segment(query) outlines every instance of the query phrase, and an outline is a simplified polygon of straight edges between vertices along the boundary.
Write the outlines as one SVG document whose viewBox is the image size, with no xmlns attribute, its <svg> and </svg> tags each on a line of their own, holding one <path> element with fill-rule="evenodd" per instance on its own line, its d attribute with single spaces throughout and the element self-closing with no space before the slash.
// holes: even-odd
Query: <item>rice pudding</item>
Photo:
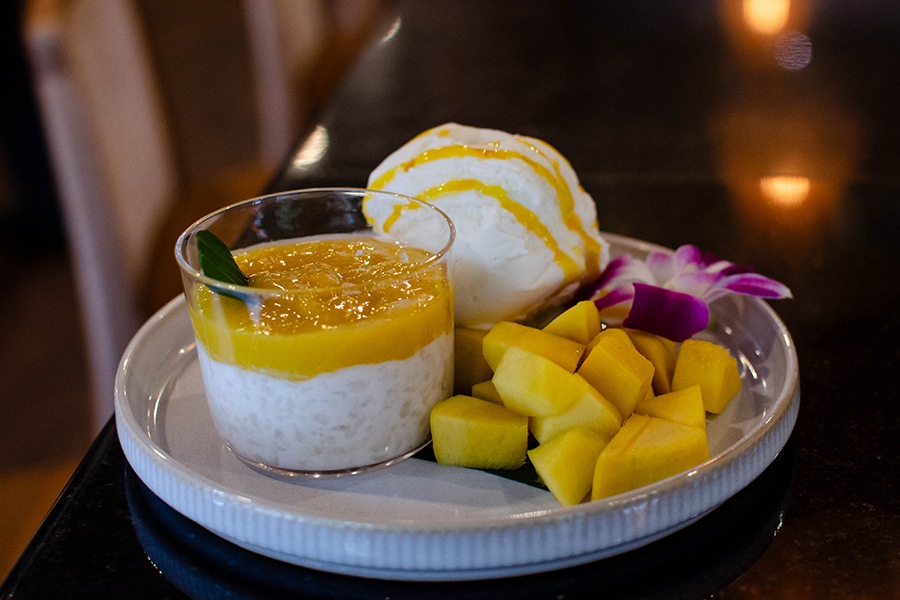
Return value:
<svg viewBox="0 0 900 600">
<path fill-rule="evenodd" d="M 432 261 L 432 253 L 372 237 L 351 234 L 322 236 L 260 245 L 235 253 L 235 258 L 255 294 L 219 294 L 206 285 L 194 287 L 189 303 L 204 385 L 217 431 L 237 455 L 256 465 L 289 471 L 336 472 L 376 465 L 410 453 L 427 441 L 431 407 L 452 392 L 453 314 L 446 261 Z"/>
</svg>

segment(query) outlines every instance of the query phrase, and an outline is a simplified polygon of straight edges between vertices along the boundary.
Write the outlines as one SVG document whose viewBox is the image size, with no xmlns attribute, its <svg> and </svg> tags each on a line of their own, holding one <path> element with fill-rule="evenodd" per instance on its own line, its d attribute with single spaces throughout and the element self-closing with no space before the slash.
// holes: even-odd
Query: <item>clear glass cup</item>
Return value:
<svg viewBox="0 0 900 600">
<path fill-rule="evenodd" d="M 177 239 L 176 253 L 195 336 L 204 389 L 217 431 L 234 454 L 254 468 L 274 474 L 316 476 L 357 473 L 392 464 L 415 453 L 429 441 L 429 414 L 435 403 L 451 395 L 453 378 L 453 307 L 448 255 L 455 238 L 455 227 L 445 214 L 428 203 L 392 193 L 359 189 L 324 188 L 282 192 L 231 205 L 198 220 Z M 203 275 L 196 232 L 209 230 L 224 242 L 240 264 L 255 255 L 254 264 L 282 270 L 280 261 L 297 260 L 305 266 L 297 267 L 289 279 L 275 277 L 276 283 L 259 283 L 261 275 L 251 275 L 249 286 L 226 283 Z M 384 227 L 374 230 L 366 215 L 391 216 Z M 308 254 L 304 260 L 285 258 L 290 249 Z M 336 247 L 339 258 L 326 257 Z M 245 272 L 261 267 L 242 266 Z"/>
</svg>

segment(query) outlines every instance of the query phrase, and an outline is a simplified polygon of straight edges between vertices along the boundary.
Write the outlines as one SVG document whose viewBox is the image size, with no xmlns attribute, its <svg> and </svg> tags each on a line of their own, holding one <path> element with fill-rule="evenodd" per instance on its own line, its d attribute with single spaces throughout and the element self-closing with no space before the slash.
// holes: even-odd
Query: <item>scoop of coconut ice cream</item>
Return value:
<svg viewBox="0 0 900 600">
<path fill-rule="evenodd" d="M 452 249 L 456 323 L 466 327 L 487 327 L 501 320 L 522 320 L 555 303 L 569 298 L 582 282 L 596 277 L 607 258 L 606 244 L 598 231 L 594 201 L 580 186 L 574 170 L 559 152 L 541 140 L 499 131 L 450 123 L 425 131 L 392 153 L 369 175 L 368 188 L 386 190 L 431 202 L 449 216 L 457 228 L 457 239 Z M 417 220 L 412 212 L 401 219 L 387 212 L 367 215 L 376 230 L 392 235 L 392 228 L 404 228 L 403 237 L 415 244 L 416 235 L 428 237 L 427 230 L 417 231 Z"/>
</svg>

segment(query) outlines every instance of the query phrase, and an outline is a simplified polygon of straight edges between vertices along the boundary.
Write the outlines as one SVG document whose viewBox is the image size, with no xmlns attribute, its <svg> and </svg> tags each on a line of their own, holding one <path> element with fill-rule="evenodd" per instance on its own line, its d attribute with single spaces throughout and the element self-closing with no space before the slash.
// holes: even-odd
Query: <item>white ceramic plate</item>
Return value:
<svg viewBox="0 0 900 600">
<path fill-rule="evenodd" d="M 792 431 L 800 405 L 796 352 L 787 329 L 766 303 L 754 298 L 721 298 L 712 308 L 716 327 L 702 336 L 727 345 L 738 358 L 745 387 L 725 412 L 707 423 L 712 458 L 698 467 L 633 492 L 573 507 L 561 508 L 548 492 L 478 471 L 444 466 L 414 458 L 383 470 L 347 478 L 286 480 L 273 478 L 249 469 L 228 451 L 216 433 L 205 401 L 189 319 L 183 299 L 174 299 L 141 328 L 125 352 L 116 380 L 116 424 L 122 448 L 134 471 L 151 490 L 173 508 L 218 535 L 252 551 L 301 566 L 350 575 L 402 580 L 462 580 L 513 576 L 578 565 L 639 547 L 695 522 L 756 478 L 782 449 Z M 655 246 L 608 234 L 613 250 L 642 256 Z"/>
</svg>

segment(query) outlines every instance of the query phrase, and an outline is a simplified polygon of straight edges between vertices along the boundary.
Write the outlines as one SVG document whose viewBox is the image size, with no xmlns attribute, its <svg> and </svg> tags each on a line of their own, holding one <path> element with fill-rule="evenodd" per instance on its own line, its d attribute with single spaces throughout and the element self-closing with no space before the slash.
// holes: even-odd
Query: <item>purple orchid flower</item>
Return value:
<svg viewBox="0 0 900 600">
<path fill-rule="evenodd" d="M 791 291 L 781 283 L 756 273 L 749 268 L 726 261 L 708 253 L 703 253 L 694 245 L 683 245 L 675 251 L 652 251 L 644 261 L 623 254 L 610 262 L 593 287 L 590 296 L 601 311 L 613 306 L 622 305 L 629 309 L 622 325 L 657 334 L 678 342 L 683 341 L 707 327 L 709 322 L 709 303 L 727 294 L 739 294 L 771 299 L 792 298 Z"/>
</svg>

